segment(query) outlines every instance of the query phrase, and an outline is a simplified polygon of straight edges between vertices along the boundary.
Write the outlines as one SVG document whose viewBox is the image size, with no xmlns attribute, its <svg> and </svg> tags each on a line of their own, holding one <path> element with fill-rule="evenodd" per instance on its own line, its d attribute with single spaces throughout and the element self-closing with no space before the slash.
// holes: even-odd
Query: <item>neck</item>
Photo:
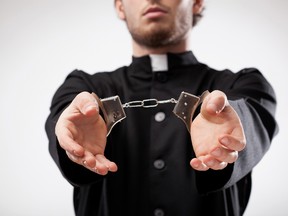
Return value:
<svg viewBox="0 0 288 216">
<path fill-rule="evenodd" d="M 144 45 L 139 44 L 135 41 L 134 40 L 132 41 L 133 55 L 136 57 L 140 57 L 145 55 L 156 54 L 176 53 L 182 53 L 188 51 L 189 47 L 189 44 L 188 37 L 178 42 L 178 43 L 156 48 L 154 47 L 148 47 Z"/>
</svg>

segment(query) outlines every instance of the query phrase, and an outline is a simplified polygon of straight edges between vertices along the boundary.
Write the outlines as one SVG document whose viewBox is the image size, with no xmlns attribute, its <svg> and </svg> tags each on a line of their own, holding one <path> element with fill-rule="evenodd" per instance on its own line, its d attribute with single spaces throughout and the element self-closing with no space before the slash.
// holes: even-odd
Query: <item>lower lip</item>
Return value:
<svg viewBox="0 0 288 216">
<path fill-rule="evenodd" d="M 152 19 L 159 18 L 165 15 L 166 13 L 160 11 L 156 11 L 154 12 L 150 12 L 146 14 L 145 13 L 145 17 Z"/>
</svg>

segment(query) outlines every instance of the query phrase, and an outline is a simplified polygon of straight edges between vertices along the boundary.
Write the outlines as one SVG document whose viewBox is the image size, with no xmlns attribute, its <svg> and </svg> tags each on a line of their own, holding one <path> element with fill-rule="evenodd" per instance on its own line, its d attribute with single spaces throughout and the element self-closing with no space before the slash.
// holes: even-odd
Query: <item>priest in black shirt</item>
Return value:
<svg viewBox="0 0 288 216">
<path fill-rule="evenodd" d="M 161 216 L 168 215 L 172 216 L 211 215 L 223 216 L 243 215 L 249 199 L 251 188 L 251 173 L 253 168 L 261 159 L 270 147 L 271 142 L 277 131 L 277 124 L 275 120 L 276 98 L 272 87 L 256 68 L 246 68 L 237 72 L 226 70 L 219 71 L 199 62 L 189 49 L 189 33 L 200 17 L 203 9 L 203 0 L 115 0 L 115 7 L 120 19 L 124 20 L 132 37 L 133 58 L 131 64 L 110 72 L 99 72 L 91 75 L 79 70 L 70 73 L 54 95 L 51 106 L 51 112 L 46 122 L 46 130 L 49 140 L 49 151 L 64 177 L 74 186 L 74 199 L 75 215 L 80 216 L 104 215 L 108 216 L 129 215 L 146 216 L 152 215 Z M 185 101 L 189 97 L 197 101 L 194 106 Z M 112 102 L 107 107 L 104 100 Z M 201 97 L 204 91 L 210 91 Z"/>
</svg>

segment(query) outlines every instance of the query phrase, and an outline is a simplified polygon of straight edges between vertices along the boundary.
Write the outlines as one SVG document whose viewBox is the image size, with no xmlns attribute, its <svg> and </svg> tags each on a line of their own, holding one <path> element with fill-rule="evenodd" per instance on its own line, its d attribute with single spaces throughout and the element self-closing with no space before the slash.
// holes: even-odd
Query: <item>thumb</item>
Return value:
<svg viewBox="0 0 288 216">
<path fill-rule="evenodd" d="M 201 107 L 201 114 L 207 119 L 212 116 L 214 116 L 222 112 L 224 109 L 228 104 L 227 98 L 225 94 L 222 91 L 216 90 L 212 92 L 204 99 L 204 100 Z"/>
<path fill-rule="evenodd" d="M 93 115 L 96 113 L 99 113 L 99 106 L 96 100 L 93 96 L 93 95 L 87 92 L 81 92 L 75 97 L 71 104 L 73 108 L 74 108 L 84 115 L 88 116 Z"/>
</svg>

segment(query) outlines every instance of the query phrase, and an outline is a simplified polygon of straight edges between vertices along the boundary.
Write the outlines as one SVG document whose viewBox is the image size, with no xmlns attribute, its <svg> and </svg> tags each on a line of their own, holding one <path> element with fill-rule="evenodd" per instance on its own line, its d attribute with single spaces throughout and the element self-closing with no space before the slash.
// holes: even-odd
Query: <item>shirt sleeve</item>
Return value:
<svg viewBox="0 0 288 216">
<path fill-rule="evenodd" d="M 56 123 L 60 115 L 64 109 L 68 106 L 78 93 L 85 91 L 91 92 L 93 90 L 85 80 L 86 74 L 83 72 L 76 70 L 69 74 L 64 82 L 58 89 L 54 95 L 52 101 L 50 109 L 50 113 L 46 121 L 45 126 L 46 133 L 49 141 L 49 152 L 62 174 L 72 185 L 77 186 L 82 185 L 89 184 L 98 180 L 102 177 L 77 164 L 71 161 L 66 154 L 66 152 L 60 147 L 59 143 L 55 134 L 55 129 Z"/>
<path fill-rule="evenodd" d="M 239 156 L 236 162 L 232 164 L 230 164 L 223 170 L 218 171 L 210 170 L 203 172 L 196 171 L 196 181 L 197 187 L 200 193 L 205 193 L 227 188 L 235 184 L 250 174 L 253 168 L 258 164 L 270 147 L 273 137 L 278 133 L 278 127 L 275 119 L 276 103 L 276 97 L 273 88 L 260 72 L 257 69 L 251 68 L 249 69 L 245 69 L 236 74 L 236 78 L 232 79 L 228 76 L 222 77 L 223 83 L 226 83 L 226 86 L 218 86 L 218 88 L 226 93 L 230 104 L 238 114 L 243 126 L 247 144 L 244 150 L 239 152 Z"/>
</svg>

